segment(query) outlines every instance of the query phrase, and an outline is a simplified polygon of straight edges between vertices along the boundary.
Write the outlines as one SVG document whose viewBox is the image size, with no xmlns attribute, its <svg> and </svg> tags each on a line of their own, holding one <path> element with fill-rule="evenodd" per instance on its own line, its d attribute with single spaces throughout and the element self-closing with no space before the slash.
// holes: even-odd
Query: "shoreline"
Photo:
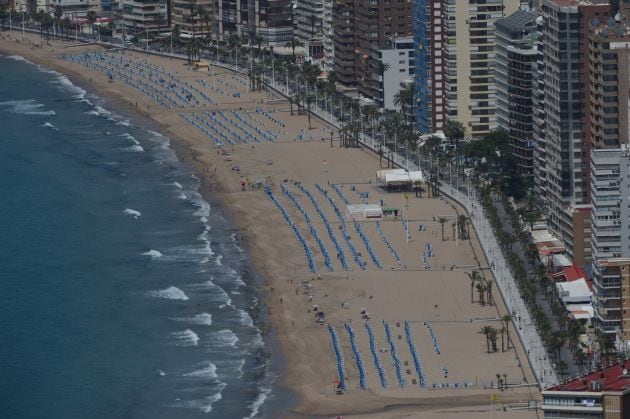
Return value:
<svg viewBox="0 0 630 419">
<path fill-rule="evenodd" d="M 168 122 L 160 121 L 161 111 L 149 108 L 150 101 L 129 88 L 119 86 L 115 89 L 107 89 L 105 76 L 84 68 L 85 75 L 73 68 L 74 64 L 53 57 L 43 56 L 43 49 L 36 49 L 31 53 L 9 48 L 0 40 L 0 51 L 7 51 L 11 54 L 22 55 L 30 61 L 63 74 L 90 93 L 94 93 L 115 105 L 113 110 L 125 116 L 130 114 L 154 126 L 171 140 L 171 147 L 184 164 L 191 165 L 200 181 L 199 192 L 205 200 L 220 211 L 221 215 L 237 228 L 241 244 L 248 256 L 248 268 L 254 282 L 260 281 L 261 309 L 270 311 L 263 314 L 270 329 L 262 331 L 265 336 L 274 335 L 285 361 L 280 370 L 286 373 L 274 384 L 274 388 L 295 395 L 296 404 L 286 408 L 284 415 L 290 417 L 315 416 L 328 416 L 338 412 L 350 415 L 355 414 L 363 415 L 407 412 L 411 409 L 432 407 L 442 409 L 462 403 L 467 407 L 487 405 L 487 401 L 476 395 L 464 396 L 442 396 L 419 398 L 369 394 L 368 400 L 356 399 L 357 394 L 348 394 L 345 407 L 331 403 L 323 407 L 299 382 L 301 370 L 296 365 L 296 360 L 291 355 L 297 344 L 291 342 L 291 333 L 288 328 L 285 310 L 281 298 L 279 305 L 274 289 L 278 282 L 290 277 L 309 278 L 310 274 L 291 272 L 281 275 L 278 267 L 283 265 L 265 257 L 270 252 L 261 233 L 248 223 L 248 207 L 239 200 L 239 192 L 228 186 L 234 179 L 234 174 L 227 169 L 219 156 L 198 151 L 199 144 L 179 133 Z M 375 162 L 379 158 L 366 149 L 353 150 L 354 154 L 362 154 Z M 129 94 L 141 104 L 134 107 L 125 93 Z M 244 148 L 236 147 L 238 153 L 247 154 Z M 26 38 L 40 40 L 37 35 L 32 34 Z M 483 259 L 483 253 L 477 251 L 476 257 Z M 356 406 L 348 410 L 347 403 L 352 403 Z M 449 204 L 459 206 L 449 200 Z M 286 254 L 290 259 L 293 254 Z"/>
</svg>

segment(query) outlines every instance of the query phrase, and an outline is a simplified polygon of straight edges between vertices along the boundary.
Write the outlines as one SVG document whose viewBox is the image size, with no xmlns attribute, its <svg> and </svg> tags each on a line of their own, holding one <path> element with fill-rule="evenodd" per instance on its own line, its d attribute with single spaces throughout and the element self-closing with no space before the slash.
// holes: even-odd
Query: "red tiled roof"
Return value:
<svg viewBox="0 0 630 419">
<path fill-rule="evenodd" d="M 546 391 L 594 391 L 589 389 L 589 383 L 600 381 L 604 383 L 604 389 L 601 391 L 623 391 L 630 388 L 630 375 L 623 375 L 623 369 L 630 369 L 630 361 L 619 363 L 604 369 L 593 372 L 584 377 L 575 379 L 563 384 L 551 388 Z"/>
<path fill-rule="evenodd" d="M 564 269 L 564 275 L 568 283 L 569 282 L 575 281 L 577 280 L 583 278 L 587 279 L 585 271 L 581 268 L 574 265 Z"/>
</svg>

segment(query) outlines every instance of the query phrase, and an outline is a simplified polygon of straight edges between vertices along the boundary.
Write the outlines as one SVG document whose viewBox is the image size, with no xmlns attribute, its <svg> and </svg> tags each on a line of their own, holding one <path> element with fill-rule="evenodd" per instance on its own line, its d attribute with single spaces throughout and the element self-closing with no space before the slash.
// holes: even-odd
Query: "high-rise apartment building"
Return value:
<svg viewBox="0 0 630 419">
<path fill-rule="evenodd" d="M 324 0 L 302 0 L 295 3 L 293 11 L 293 18 L 295 25 L 295 37 L 302 43 L 306 50 L 308 58 L 317 64 L 321 64 L 324 57 L 323 30 L 324 18 L 323 14 L 324 10 Z"/>
<path fill-rule="evenodd" d="M 513 14 L 496 22 L 496 65 L 495 72 L 496 94 L 496 115 L 498 128 L 508 133 L 513 154 L 520 173 L 529 177 L 533 176 L 534 166 L 533 109 L 533 99 L 535 83 L 534 78 L 536 70 L 536 20 L 537 14 L 531 11 L 519 10 Z"/>
<path fill-rule="evenodd" d="M 291 0 L 217 0 L 214 6 L 216 10 L 214 14 L 216 20 L 215 30 L 219 39 L 226 40 L 233 34 L 243 37 L 253 34 L 261 36 L 264 45 L 282 46 L 291 41 L 293 34 L 293 9 Z"/>
<path fill-rule="evenodd" d="M 151 33 L 161 32 L 163 30 L 168 30 L 168 9 L 166 0 L 121 0 L 124 30 L 126 34 L 145 36 Z"/>
<path fill-rule="evenodd" d="M 397 92 L 401 89 L 401 85 L 405 85 L 412 82 L 415 73 L 414 62 L 414 49 L 412 37 L 402 37 L 393 39 L 391 43 L 387 48 L 379 50 L 376 59 L 377 67 L 381 62 L 387 70 L 382 74 L 377 75 L 374 80 L 374 100 L 378 108 L 385 110 L 400 110 L 400 106 L 396 106 L 394 98 Z"/>
<path fill-rule="evenodd" d="M 333 8 L 336 0 L 323 0 L 322 21 L 322 39 L 324 51 L 324 57 L 321 66 L 324 71 L 329 71 L 334 69 L 334 17 Z"/>
<path fill-rule="evenodd" d="M 379 2 L 372 0 L 337 0 L 335 8 L 335 70 L 338 74 L 340 83 L 349 86 L 356 87 L 361 95 L 370 98 L 374 98 L 374 78 L 378 73 L 375 67 L 375 63 L 379 49 L 384 49 L 394 38 L 412 36 L 411 0 L 406 0 L 395 2 Z"/>
<path fill-rule="evenodd" d="M 589 91 L 586 98 L 586 130 L 591 148 L 590 162 L 591 240 L 593 267 L 595 325 L 600 333 L 618 334 L 625 340 L 630 340 L 630 154 L 629 145 L 630 55 L 630 26 L 624 21 L 616 21 L 612 18 L 602 20 L 594 19 L 590 22 L 588 66 L 588 81 Z"/>
<path fill-rule="evenodd" d="M 496 129 L 496 86 L 494 82 L 495 48 L 495 22 L 500 19 L 517 11 L 521 4 L 521 0 L 444 0 L 443 19 L 444 23 L 445 95 L 445 105 L 446 119 L 459 121 L 463 124 L 467 134 L 473 137 L 479 137 Z"/>
<path fill-rule="evenodd" d="M 445 79 L 444 68 L 444 35 L 445 31 L 444 24 L 444 6 L 445 0 L 416 0 L 413 4 L 413 22 L 415 66 L 416 70 L 414 80 L 415 120 L 416 128 L 422 133 L 429 133 L 443 129 L 445 121 L 444 86 Z"/>
<path fill-rule="evenodd" d="M 214 20 L 213 0 L 171 0 L 172 14 L 172 21 L 173 25 L 178 25 L 181 33 L 191 37 L 197 37 L 204 36 L 212 31 L 213 20 Z M 203 13 L 209 13 L 210 20 L 204 19 Z"/>
<path fill-rule="evenodd" d="M 588 259 L 586 249 L 588 243 L 581 239 L 589 236 L 581 226 L 588 228 L 589 190 L 588 166 L 589 144 L 584 138 L 582 113 L 584 109 L 585 83 L 584 69 L 588 60 L 588 24 L 594 17 L 608 17 L 610 7 L 606 0 L 543 0 L 540 9 L 543 19 L 544 50 L 541 55 L 544 78 L 544 99 L 536 104 L 544 110 L 536 110 L 537 115 L 544 115 L 544 131 L 538 133 L 543 137 L 538 139 L 544 142 L 544 148 L 538 147 L 537 154 L 544 150 L 544 158 L 539 157 L 545 172 L 544 195 L 548 212 L 547 217 L 550 229 L 563 243 L 576 264 L 582 264 Z"/>
</svg>

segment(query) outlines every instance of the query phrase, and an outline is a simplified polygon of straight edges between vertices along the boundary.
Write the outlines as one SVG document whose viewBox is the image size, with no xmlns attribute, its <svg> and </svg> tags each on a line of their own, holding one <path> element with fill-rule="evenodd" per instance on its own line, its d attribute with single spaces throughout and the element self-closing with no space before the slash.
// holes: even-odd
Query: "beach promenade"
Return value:
<svg viewBox="0 0 630 419">
<path fill-rule="evenodd" d="M 472 228 L 470 240 L 458 238 L 453 225 L 462 209 L 444 197 L 386 192 L 376 184 L 376 171 L 386 163 L 366 149 L 341 149 L 337 141 L 330 143 L 330 127 L 317 118 L 312 118 L 310 130 L 307 116 L 291 110 L 288 102 L 269 91 L 250 91 L 247 77 L 211 65 L 210 71 L 194 71 L 181 60 L 125 51 L 109 52 L 97 46 L 71 46 L 69 42 L 34 47 L 31 41 L 41 42 L 38 36 L 5 33 L 0 42 L 0 51 L 22 55 L 33 61 L 57 70 L 118 103 L 121 109 L 152 119 L 173 141 L 173 147 L 194 165 L 203 182 L 202 193 L 211 200 L 219 200 L 221 209 L 240 227 L 240 235 L 266 285 L 267 308 L 287 361 L 282 384 L 299 396 L 299 403 L 287 415 L 366 417 L 454 417 L 472 418 L 489 416 L 491 398 L 495 417 L 535 417 L 534 412 L 514 409 L 539 398 L 537 386 L 512 324 L 508 325 L 510 339 L 499 340 L 497 352 L 488 353 L 488 343 L 480 331 L 485 326 L 501 327 L 500 317 L 507 314 L 496 286 L 493 295 L 494 304 L 481 305 L 466 273 L 478 266 L 489 280 L 493 276 Z M 352 222 L 346 215 L 347 204 L 380 204 L 399 209 L 405 216 L 377 222 Z M 498 378 L 509 387 L 501 392 L 498 388 Z"/>
</svg>

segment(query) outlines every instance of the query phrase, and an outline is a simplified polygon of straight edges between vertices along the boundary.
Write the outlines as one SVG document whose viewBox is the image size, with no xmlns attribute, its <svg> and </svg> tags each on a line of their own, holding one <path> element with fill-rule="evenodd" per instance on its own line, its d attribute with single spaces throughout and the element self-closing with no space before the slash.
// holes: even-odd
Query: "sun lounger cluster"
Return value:
<svg viewBox="0 0 630 419">
<path fill-rule="evenodd" d="M 348 389 L 347 388 L 344 359 L 343 354 L 340 348 L 338 336 L 335 329 L 328 323 L 328 329 L 331 336 L 332 343 L 334 352 L 335 353 L 337 369 L 339 378 L 339 387 L 344 390 Z"/>
<path fill-rule="evenodd" d="M 350 343 L 352 354 L 355 361 L 356 366 L 359 376 L 359 384 L 362 389 L 367 389 L 367 377 L 362 356 L 358 346 L 356 338 L 356 334 L 352 327 L 349 323 L 345 323 L 344 327 L 348 335 Z"/>
<path fill-rule="evenodd" d="M 366 321 L 365 326 L 368 335 L 369 341 L 370 350 L 375 367 L 379 376 L 380 381 L 383 388 L 389 388 L 389 383 L 386 375 L 378 352 L 378 348 L 376 338 L 372 327 L 370 323 Z"/>
<path fill-rule="evenodd" d="M 330 272 L 334 271 L 331 259 L 327 250 L 324 244 L 312 222 L 310 217 L 299 202 L 295 197 L 288 189 L 283 183 L 282 188 L 283 192 L 292 202 L 296 208 L 300 211 L 302 215 L 305 219 L 310 231 L 312 235 L 315 239 L 321 251 L 324 258 L 324 262 L 326 266 Z"/>
<path fill-rule="evenodd" d="M 424 268 L 425 269 L 430 269 L 430 267 L 429 258 L 434 256 L 433 248 L 432 247 L 431 243 L 427 243 L 426 249 L 424 253 L 423 252 L 422 257 Z"/>
<path fill-rule="evenodd" d="M 274 118 L 269 112 L 264 110 L 260 108 L 256 108 L 255 112 L 266 118 L 280 128 L 286 128 L 286 124 L 283 122 L 279 120 Z"/>
<path fill-rule="evenodd" d="M 465 381 L 467 382 L 462 382 L 440 383 L 432 383 L 431 386 L 432 389 L 447 388 L 468 388 L 473 386 L 473 383 L 469 381 Z"/>
<path fill-rule="evenodd" d="M 287 223 L 293 230 L 300 243 L 302 246 L 308 261 L 309 269 L 313 272 L 317 272 L 316 266 L 313 255 L 312 251 L 309 246 L 306 240 L 295 223 L 293 221 L 290 216 L 282 205 L 279 201 L 274 195 L 270 187 L 265 187 L 264 190 L 267 195 L 281 212 L 284 218 Z"/>
<path fill-rule="evenodd" d="M 420 387 L 426 387 L 426 378 L 419 355 L 418 355 L 413 338 L 411 324 L 408 322 L 404 322 L 404 327 L 406 339 L 411 353 L 415 369 L 417 374 L 419 378 L 419 383 Z"/>
<path fill-rule="evenodd" d="M 234 120 L 230 120 L 231 123 L 244 132 L 257 142 L 261 142 L 256 138 L 259 136 L 270 142 L 274 142 L 277 136 L 267 131 L 264 131 L 257 126 L 254 125 L 240 115 L 236 111 L 232 110 L 227 112 L 226 113 L 234 117 L 238 122 L 236 124 Z M 226 118 L 225 113 L 221 113 Z M 249 128 L 249 131 L 244 128 L 244 127 Z"/>
<path fill-rule="evenodd" d="M 360 254 L 354 246 L 350 239 L 350 235 L 347 228 L 344 218 L 340 210 L 336 204 L 334 200 L 327 191 L 317 184 L 315 185 L 319 192 L 325 196 L 331 205 L 340 223 L 344 237 L 353 255 L 355 261 L 363 271 L 364 269 L 365 271 L 367 263 L 362 260 Z"/>
<path fill-rule="evenodd" d="M 218 139 L 215 135 L 215 131 L 211 132 L 202 124 L 204 124 L 212 128 L 214 127 L 206 121 L 195 113 L 189 114 L 180 113 L 179 116 L 198 129 L 208 136 L 208 137 L 218 145 L 221 146 L 224 144 L 222 140 Z"/>
<path fill-rule="evenodd" d="M 440 353 L 440 348 L 438 340 L 429 322 L 428 321 L 424 321 L 423 323 L 426 327 L 432 340 L 433 346 L 435 351 L 438 356 L 441 352 Z"/>
<path fill-rule="evenodd" d="M 354 228 L 361 238 L 373 262 L 377 268 L 382 269 L 382 265 L 379 260 L 371 244 L 360 223 L 356 221 L 353 221 Z M 336 191 L 339 196 L 346 205 L 351 205 L 350 201 L 345 197 L 345 195 L 339 186 L 335 184 L 332 184 L 332 188 Z"/>
<path fill-rule="evenodd" d="M 392 364 L 394 367 L 399 384 L 401 388 L 406 386 L 406 379 L 404 375 L 403 370 L 399 356 L 398 349 L 391 330 L 391 326 L 387 323 L 385 323 L 384 326 L 387 340 L 390 348 L 390 352 L 392 359 Z"/>
<path fill-rule="evenodd" d="M 307 140 L 311 141 L 313 138 L 312 134 L 308 131 L 303 130 L 305 129 L 300 129 L 300 130 L 296 136 L 295 139 L 299 141 L 303 141 Z"/>
<path fill-rule="evenodd" d="M 400 257 L 391 243 L 387 238 L 384 233 L 382 229 L 381 221 L 377 221 L 376 224 L 377 233 L 381 239 L 392 255 L 394 259 L 398 264 L 400 266 L 404 268 L 406 268 L 406 266 L 402 261 Z"/>
<path fill-rule="evenodd" d="M 329 236 L 335 246 L 341 263 L 344 270 L 348 271 L 349 269 L 345 255 L 344 251 L 337 239 L 327 217 L 310 191 L 306 188 L 300 183 L 298 186 L 299 190 L 305 194 L 311 202 L 322 220 Z"/>
<path fill-rule="evenodd" d="M 216 81 L 221 84 L 225 86 L 225 87 L 234 90 L 231 92 L 224 92 L 223 94 L 226 96 L 230 96 L 238 98 L 240 98 L 241 95 L 238 86 L 228 81 L 221 78 L 216 78 Z"/>
<path fill-rule="evenodd" d="M 230 94 L 219 87 L 217 87 L 215 83 L 209 83 L 204 80 L 201 79 L 197 81 L 200 84 L 205 88 L 223 96 L 230 96 Z"/>
</svg>

